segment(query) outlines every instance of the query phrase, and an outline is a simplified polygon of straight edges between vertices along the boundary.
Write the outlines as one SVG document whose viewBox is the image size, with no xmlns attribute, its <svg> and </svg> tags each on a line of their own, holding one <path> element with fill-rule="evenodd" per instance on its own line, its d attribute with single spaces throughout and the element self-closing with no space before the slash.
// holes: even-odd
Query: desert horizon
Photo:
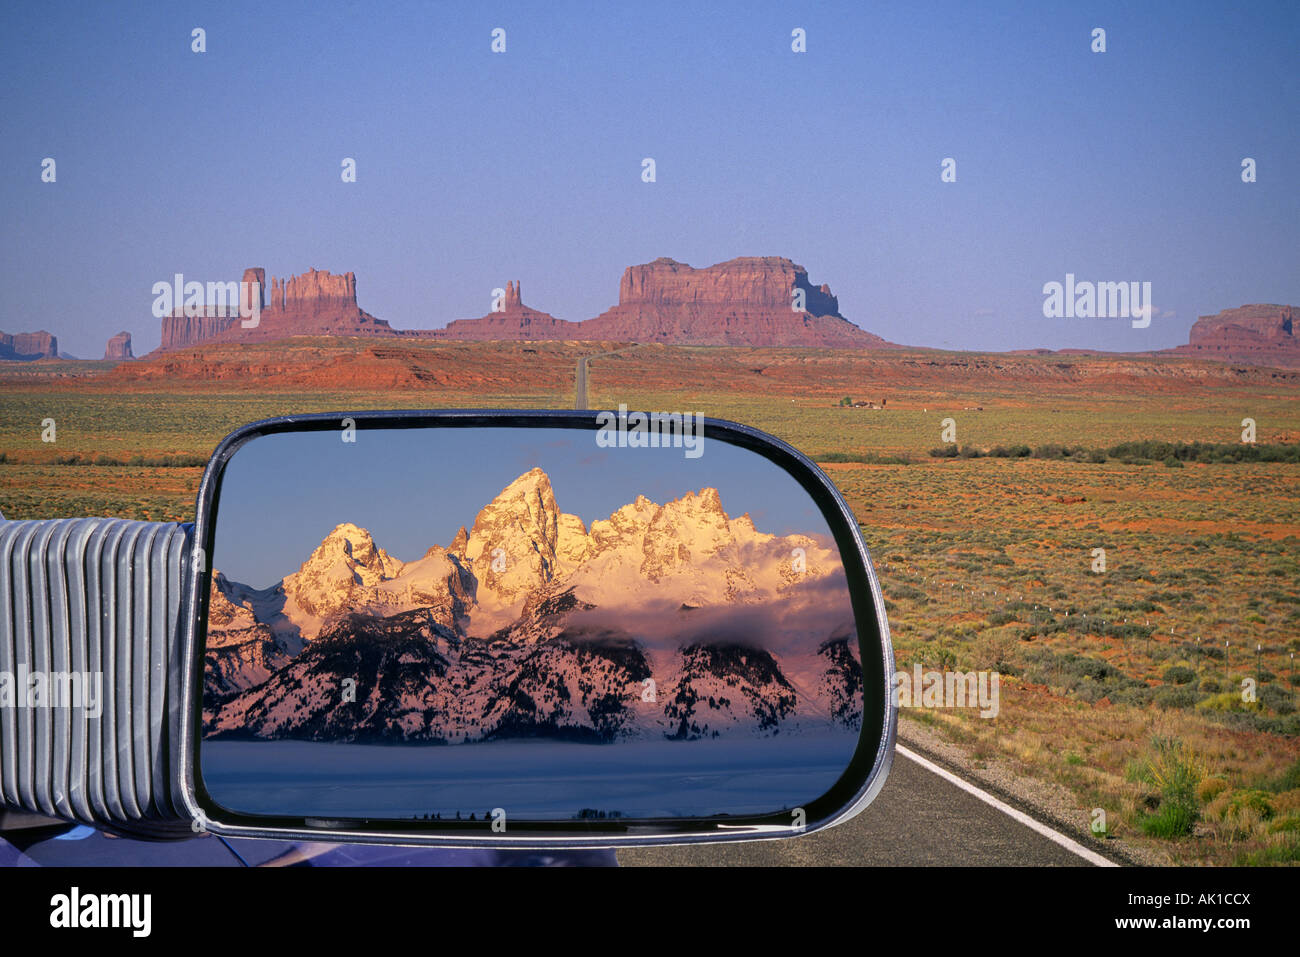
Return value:
<svg viewBox="0 0 1300 957">
<path fill-rule="evenodd" d="M 140 358 L 153 361 L 163 354 L 205 344 L 271 341 L 309 336 L 374 338 L 383 342 L 421 340 L 478 341 L 574 341 L 680 345 L 954 351 L 978 354 L 1090 356 L 1174 356 L 1278 367 L 1300 367 L 1300 340 L 1293 331 L 1297 306 L 1253 302 L 1198 316 L 1184 340 L 1153 348 L 1115 348 L 1045 347 L 1031 340 L 1005 349 L 948 349 L 929 343 L 888 341 L 842 315 L 828 284 L 813 286 L 804 267 L 787 258 L 749 256 L 697 269 L 667 256 L 624 270 L 617 305 L 581 322 L 561 319 L 522 303 L 522 282 L 510 280 L 492 290 L 488 311 L 478 318 L 443 318 L 441 326 L 399 329 L 358 307 L 356 275 L 313 270 L 281 280 L 260 267 L 246 268 L 241 280 L 186 280 L 182 273 L 153 285 L 153 312 L 161 326 L 159 345 Z M 1155 313 L 1148 289 L 1144 305 L 1134 283 L 1078 281 L 1068 272 L 1065 281 L 1044 283 L 1044 315 L 1079 317 L 1084 321 L 1148 328 Z M 0 361 L 80 360 L 59 351 L 57 335 L 42 331 L 0 334 Z M 132 333 L 125 330 L 110 337 L 102 361 L 135 361 Z"/>
</svg>

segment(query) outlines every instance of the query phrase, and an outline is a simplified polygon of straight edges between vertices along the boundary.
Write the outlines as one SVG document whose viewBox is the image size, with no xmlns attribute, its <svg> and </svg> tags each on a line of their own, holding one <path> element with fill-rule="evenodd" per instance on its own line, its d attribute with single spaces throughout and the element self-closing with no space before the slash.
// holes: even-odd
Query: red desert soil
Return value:
<svg viewBox="0 0 1300 957">
<path fill-rule="evenodd" d="M 408 389 L 509 390 L 524 381 L 535 390 L 571 388 L 577 359 L 619 349 L 627 351 L 597 360 L 601 380 L 610 387 L 632 387 L 642 391 L 680 391 L 685 384 L 705 391 L 763 395 L 824 396 L 849 392 L 859 396 L 889 395 L 891 404 L 915 406 L 947 397 L 962 389 L 994 390 L 984 407 L 1042 409 L 1042 399 L 1058 396 L 1075 402 L 1103 392 L 1111 398 L 1129 393 L 1181 398 L 1173 407 L 1195 407 L 1195 395 L 1226 386 L 1290 392 L 1300 385 L 1300 372 L 1181 358 L 1052 357 L 918 351 L 667 346 L 608 342 L 376 342 L 373 338 L 299 337 L 273 342 L 207 344 L 119 364 L 107 372 L 91 370 L 59 380 L 89 389 L 134 392 L 233 387 L 246 383 L 267 391 L 279 386 L 326 391 Z"/>
</svg>

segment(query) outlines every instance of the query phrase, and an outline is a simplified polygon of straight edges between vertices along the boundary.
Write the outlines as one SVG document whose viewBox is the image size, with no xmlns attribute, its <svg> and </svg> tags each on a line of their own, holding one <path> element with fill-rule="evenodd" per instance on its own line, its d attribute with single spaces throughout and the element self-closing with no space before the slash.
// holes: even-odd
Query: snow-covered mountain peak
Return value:
<svg viewBox="0 0 1300 957">
<path fill-rule="evenodd" d="M 513 481 L 478 513 L 470 530 L 465 548 L 465 559 L 475 562 L 494 548 L 525 542 L 548 559 L 553 559 L 557 536 L 559 512 L 549 478 L 541 468 L 533 468 Z"/>
<path fill-rule="evenodd" d="M 393 558 L 376 544 L 370 532 L 350 522 L 339 524 L 326 536 L 301 569 L 326 567 L 336 561 L 341 561 L 349 567 L 359 584 L 373 585 L 399 574 L 403 563 Z"/>
<path fill-rule="evenodd" d="M 375 543 L 369 531 L 349 522 L 338 525 L 327 535 L 297 571 L 283 579 L 283 592 L 307 615 L 324 618 L 342 609 L 350 602 L 353 590 L 358 586 L 372 588 L 397 576 L 402 571 L 403 563 L 393 558 Z"/>
<path fill-rule="evenodd" d="M 529 594 L 550 582 L 556 573 L 560 515 L 549 477 L 541 468 L 534 468 L 515 479 L 479 512 L 469 532 L 463 555 L 477 582 L 477 605 L 476 624 L 494 630 L 515 616 Z"/>
</svg>

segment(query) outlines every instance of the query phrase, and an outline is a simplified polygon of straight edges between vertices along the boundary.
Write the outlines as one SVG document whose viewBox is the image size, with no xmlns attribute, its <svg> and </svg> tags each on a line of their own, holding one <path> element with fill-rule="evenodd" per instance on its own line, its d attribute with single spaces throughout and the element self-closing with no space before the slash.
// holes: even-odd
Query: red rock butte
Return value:
<svg viewBox="0 0 1300 957">
<path fill-rule="evenodd" d="M 478 318 L 458 319 L 437 330 L 396 330 L 357 307 L 354 274 L 337 275 L 315 270 L 282 281 L 273 276 L 259 326 L 245 329 L 238 316 L 218 316 L 210 307 L 199 316 L 186 316 L 181 309 L 162 320 L 161 351 L 168 351 L 207 342 L 257 341 L 300 335 L 366 336 L 466 340 L 606 340 L 701 345 L 881 348 L 891 344 L 844 319 L 828 285 L 813 286 L 804 268 L 783 257 L 742 257 L 699 270 L 666 257 L 624 270 L 617 305 L 593 319 L 570 322 L 523 304 L 520 282 L 508 281 L 497 308 Z M 264 283 L 266 271 L 255 267 L 244 272 L 244 281 Z"/>
<path fill-rule="evenodd" d="M 516 341 L 563 340 L 583 337 L 571 334 L 581 323 L 568 322 L 522 304 L 520 282 L 508 281 L 504 291 L 501 309 L 478 318 L 453 320 L 443 329 L 422 334 L 438 338 L 478 341 L 510 340 Z"/>
<path fill-rule="evenodd" d="M 1266 363 L 1285 366 L 1300 366 L 1300 340 L 1294 332 L 1298 309 L 1294 306 L 1271 304 L 1250 304 L 1199 318 L 1190 331 L 1188 343 L 1169 351 L 1174 354 L 1248 363 Z"/>
<path fill-rule="evenodd" d="M 703 345 L 881 348 L 891 344 L 843 318 L 828 285 L 812 286 L 804 268 L 783 257 L 742 257 L 699 270 L 667 257 L 626 269 L 621 280 L 618 304 L 595 318 L 577 322 L 564 321 L 523 306 L 515 285 L 513 305 L 508 293 L 506 310 L 476 319 L 456 320 L 434 334 L 438 337 L 468 340 L 530 339 L 601 340 Z"/>
<path fill-rule="evenodd" d="M 58 349 L 57 338 L 48 332 L 43 330 L 37 332 L 11 334 L 0 332 L 0 359 L 17 360 L 32 360 L 58 357 Z"/>
<path fill-rule="evenodd" d="M 439 330 L 396 330 L 358 307 L 354 273 L 338 275 L 314 269 L 282 280 L 273 276 L 258 326 L 244 329 L 238 316 L 218 316 L 210 307 L 200 316 L 185 316 L 180 309 L 162 320 L 161 352 L 212 342 L 266 341 L 294 336 L 351 336 L 479 341 L 598 341 L 730 346 L 882 349 L 898 347 L 844 319 L 828 284 L 812 285 L 805 268 L 784 257 L 742 257 L 699 269 L 666 257 L 626 268 L 620 282 L 618 304 L 590 320 L 567 321 L 523 304 L 520 282 L 508 281 L 496 309 L 480 317 L 454 320 Z M 1189 343 L 1152 354 L 1286 367 L 1300 367 L 1300 341 L 1295 334 L 1296 306 L 1255 303 L 1200 318 L 1190 332 Z M 35 358 L 58 355 L 54 338 L 43 332 L 0 337 L 0 358 Z M 266 289 L 264 268 L 249 268 L 242 279 Z M 122 344 L 115 339 L 110 349 L 118 358 Z M 1062 354 L 1094 354 L 1087 350 L 1064 350 Z M 1051 350 L 1020 350 L 1050 355 Z"/>
<path fill-rule="evenodd" d="M 122 331 L 108 340 L 105 351 L 104 360 L 129 360 L 133 358 L 131 333 Z"/>
<path fill-rule="evenodd" d="M 269 302 L 266 298 L 265 270 L 261 268 L 245 269 L 243 283 L 258 283 L 263 293 L 263 303 L 257 327 L 245 328 L 239 315 L 218 315 L 216 307 L 207 306 L 201 316 L 187 316 L 179 306 L 172 315 L 163 317 L 160 350 L 167 351 L 208 342 L 261 341 L 304 335 L 371 336 L 394 336 L 398 334 L 387 324 L 357 307 L 355 275 L 351 272 L 341 275 L 310 269 L 305 273 L 282 280 L 272 276 Z"/>
<path fill-rule="evenodd" d="M 804 268 L 783 257 L 741 257 L 700 270 L 666 257 L 626 269 L 621 280 L 618 305 L 584 324 L 585 338 L 624 339 L 635 341 L 719 345 L 849 347 L 865 348 L 889 346 L 885 341 L 841 317 L 838 302 L 826 284 L 813 287 Z"/>
</svg>

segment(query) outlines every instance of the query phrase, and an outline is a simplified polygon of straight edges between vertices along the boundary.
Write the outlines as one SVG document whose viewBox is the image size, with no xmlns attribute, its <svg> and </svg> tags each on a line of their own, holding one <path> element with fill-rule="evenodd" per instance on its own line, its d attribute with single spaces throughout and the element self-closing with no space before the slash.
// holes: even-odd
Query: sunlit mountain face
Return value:
<svg viewBox="0 0 1300 957">
<path fill-rule="evenodd" d="M 758 531 L 747 514 L 730 518 L 713 487 L 659 505 L 642 496 L 587 528 L 578 516 L 560 511 L 548 475 L 535 468 L 514 480 L 445 546 L 435 545 L 411 562 L 392 557 L 364 528 L 345 522 L 334 528 L 300 566 L 269 588 L 256 589 L 215 572 L 211 589 L 204 692 L 204 737 L 321 741 L 454 744 L 523 737 L 595 742 L 763 737 L 860 728 L 863 709 L 862 669 L 847 582 L 834 543 L 807 535 L 776 536 Z"/>
</svg>

